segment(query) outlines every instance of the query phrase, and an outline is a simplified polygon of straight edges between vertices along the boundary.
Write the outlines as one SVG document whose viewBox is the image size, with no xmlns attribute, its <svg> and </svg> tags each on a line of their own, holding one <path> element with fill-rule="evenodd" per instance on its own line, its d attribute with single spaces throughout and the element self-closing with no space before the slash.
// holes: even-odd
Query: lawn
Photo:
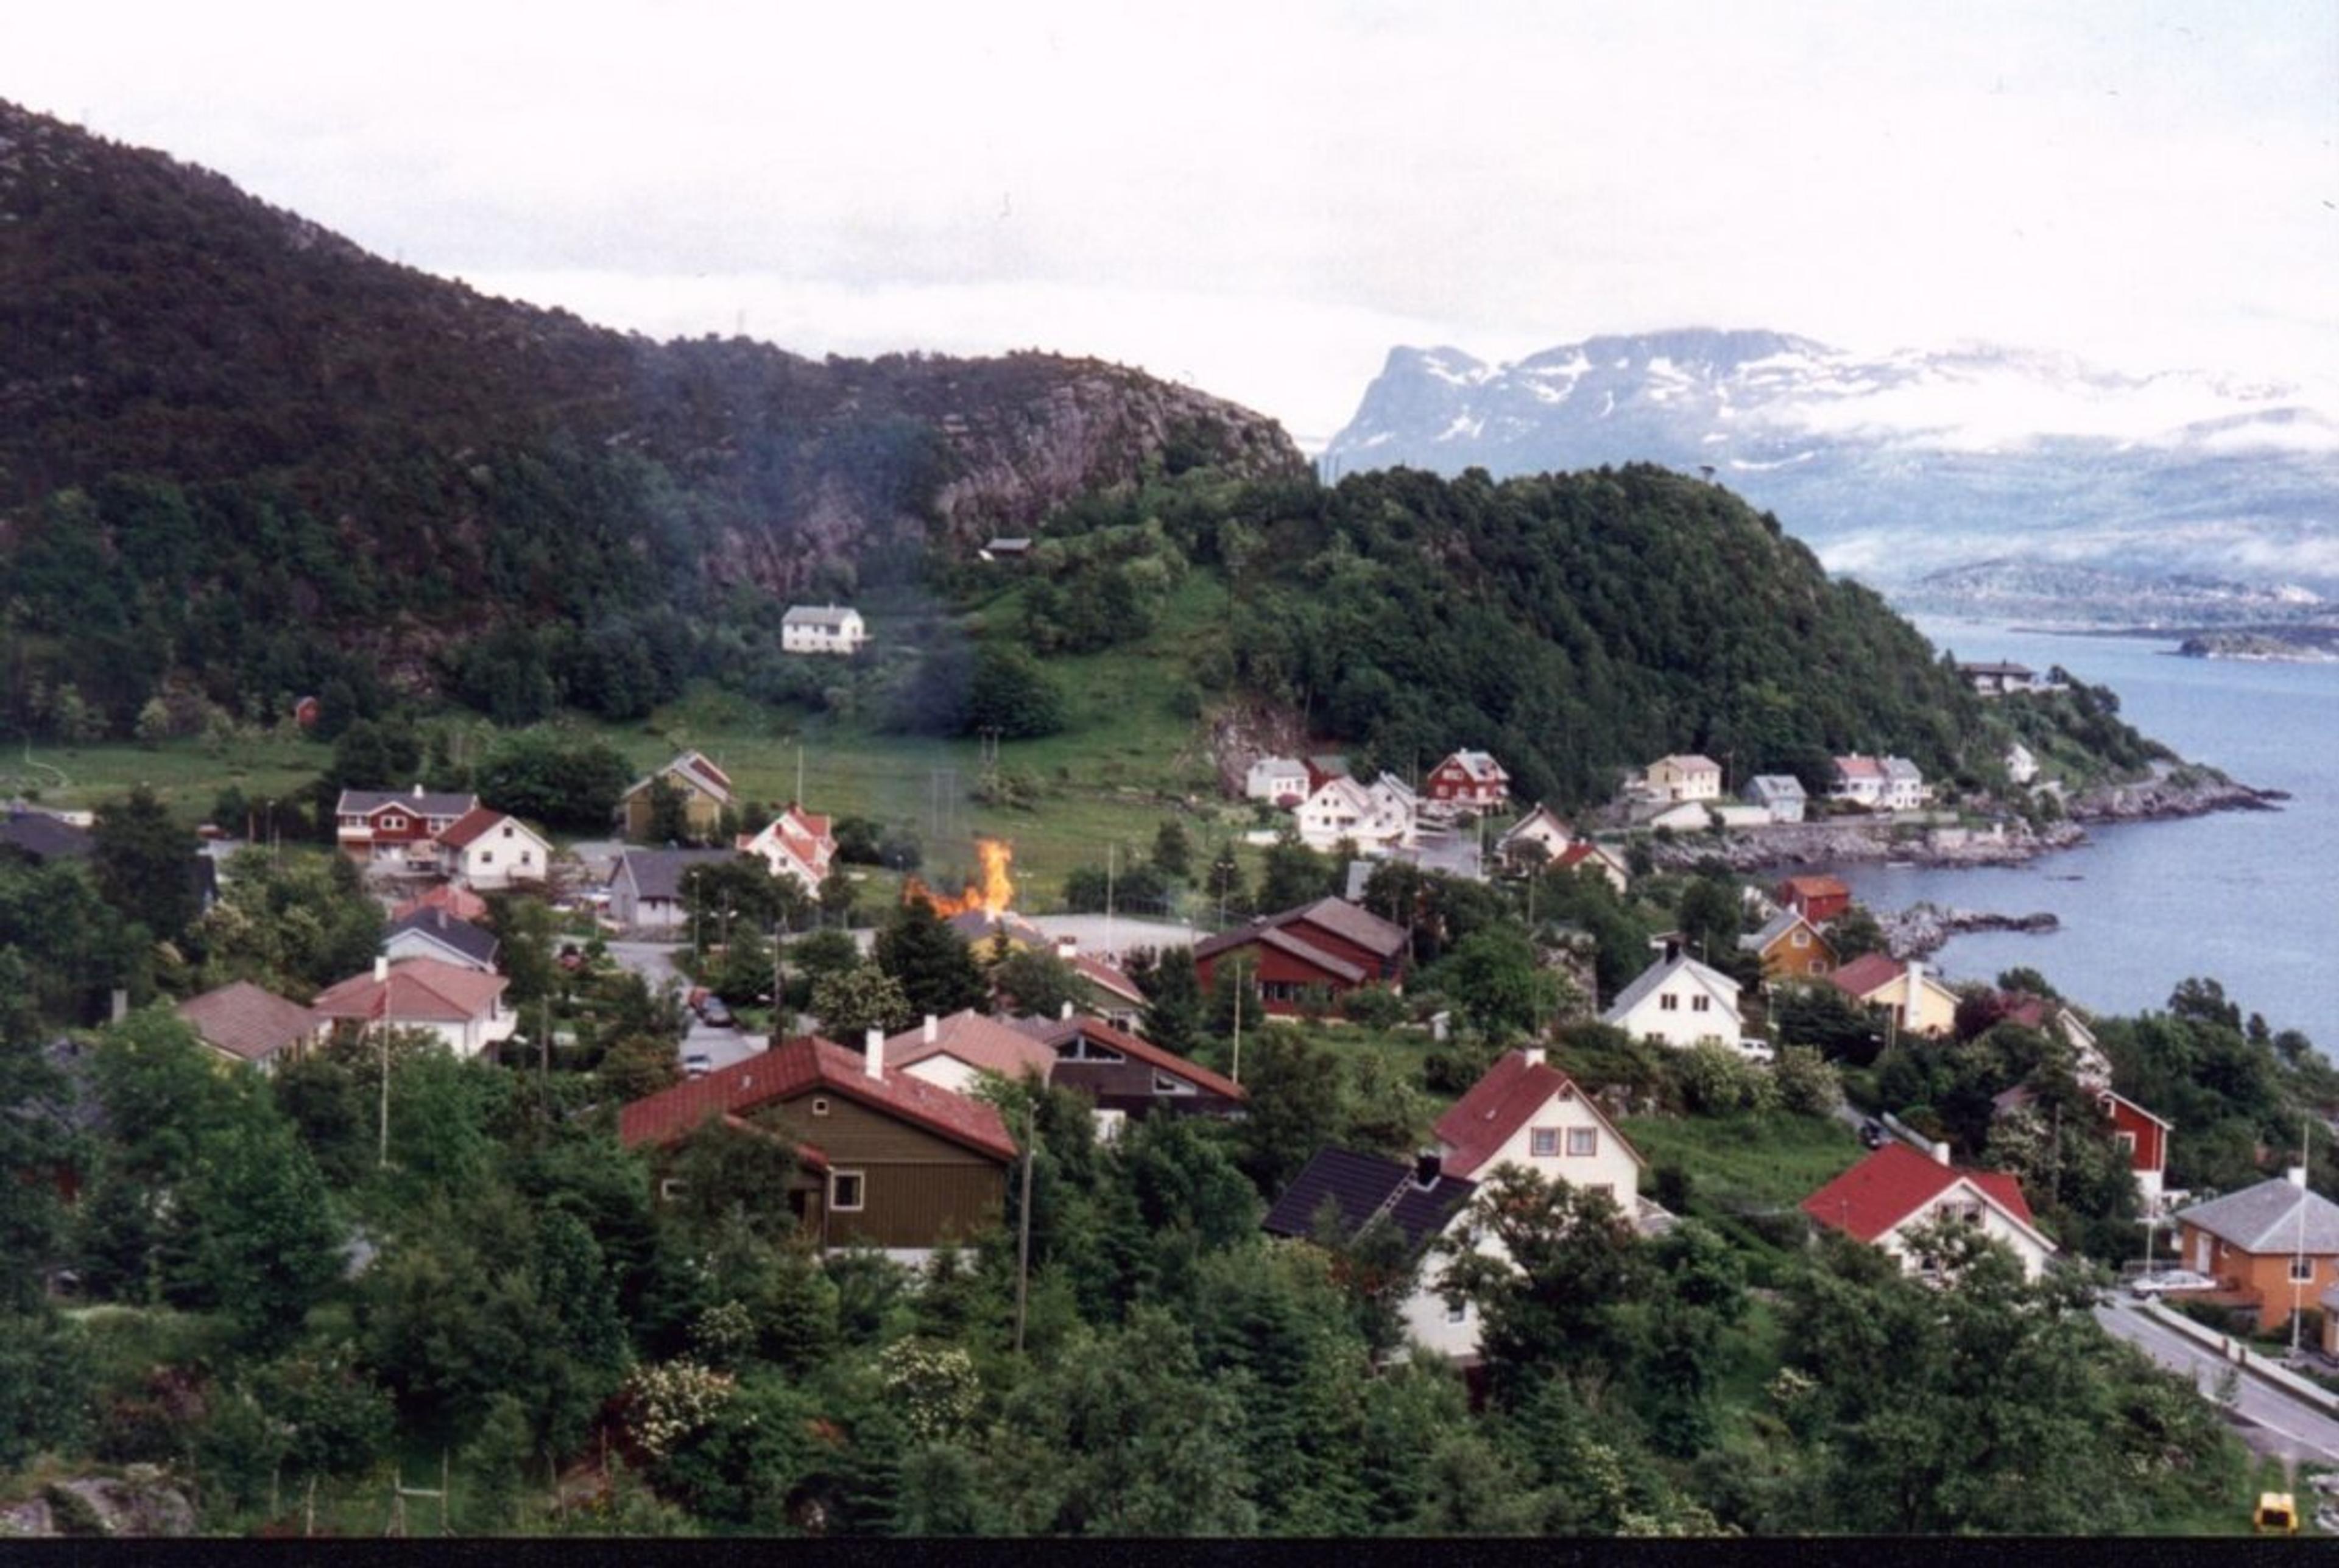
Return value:
<svg viewBox="0 0 2339 1568">
<path fill-rule="evenodd" d="M 1712 1217 L 1757 1215 L 1793 1210 L 1811 1192 L 1852 1165 L 1862 1153 L 1850 1129 L 1831 1118 L 1779 1114 L 1764 1117 L 1742 1113 L 1727 1117 L 1639 1117 L 1623 1119 L 1619 1127 L 1655 1168 L 1673 1164 L 1688 1172 L 1692 1181 L 1690 1213 Z"/>
</svg>

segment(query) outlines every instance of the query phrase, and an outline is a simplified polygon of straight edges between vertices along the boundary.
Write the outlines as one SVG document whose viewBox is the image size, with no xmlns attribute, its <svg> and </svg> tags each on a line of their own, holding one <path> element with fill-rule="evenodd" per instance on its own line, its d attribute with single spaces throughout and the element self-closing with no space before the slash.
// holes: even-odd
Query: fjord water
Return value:
<svg viewBox="0 0 2339 1568">
<path fill-rule="evenodd" d="M 2163 1007 L 2176 984 L 2190 975 L 2217 979 L 2245 1013 L 2261 1012 L 2274 1029 L 2301 1029 L 2328 1051 L 2339 1048 L 2339 663 L 2298 664 L 2187 658 L 2173 655 L 2176 639 L 2061 636 L 1916 616 L 1933 644 L 1967 662 L 2011 660 L 2042 672 L 2056 665 L 2119 695 L 2123 718 L 2188 759 L 2216 766 L 2239 782 L 2291 793 L 2280 813 L 2235 812 L 2186 820 L 2089 828 L 2089 843 L 2018 866 L 1951 870 L 1862 865 L 1836 868 L 1861 902 L 1882 911 L 1928 900 L 1941 905 L 2015 914 L 2051 911 L 2062 924 L 2049 934 L 1978 933 L 1954 938 L 1934 960 L 1951 981 L 1987 980 L 2017 964 L 2038 969 L 2065 994 L 2096 1011 L 2127 1014 Z"/>
</svg>

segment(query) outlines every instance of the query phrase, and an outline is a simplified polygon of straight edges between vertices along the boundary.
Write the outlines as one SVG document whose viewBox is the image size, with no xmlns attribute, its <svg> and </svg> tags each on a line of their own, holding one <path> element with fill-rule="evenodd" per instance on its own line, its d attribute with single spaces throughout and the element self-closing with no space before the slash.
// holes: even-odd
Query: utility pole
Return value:
<svg viewBox="0 0 2339 1568">
<path fill-rule="evenodd" d="M 2303 1115 L 2300 1156 L 2300 1181 L 2295 1201 L 2297 1217 L 2293 1263 L 2290 1270 L 2293 1293 L 2293 1309 L 2290 1321 L 2291 1334 L 2290 1358 L 2295 1361 L 2299 1356 L 2302 1318 L 2302 1274 L 2305 1268 L 2304 1244 L 2306 1212 L 2310 1189 L 2306 1185 L 2311 1132 L 2311 1117 Z"/>
<path fill-rule="evenodd" d="M 1026 1134 L 1019 1214 L 1018 1267 L 1014 1348 L 1019 1356 L 1024 1349 L 1029 1271 L 1032 1169 L 1036 1148 L 1036 1122 L 1034 1103 L 1026 1098 Z"/>
<path fill-rule="evenodd" d="M 1241 965 L 1239 961 L 1232 968 L 1235 979 L 1232 1047 L 1231 1080 L 1239 1086 L 1240 1082 L 1240 1057 L 1243 991 L 1246 981 Z"/>
</svg>

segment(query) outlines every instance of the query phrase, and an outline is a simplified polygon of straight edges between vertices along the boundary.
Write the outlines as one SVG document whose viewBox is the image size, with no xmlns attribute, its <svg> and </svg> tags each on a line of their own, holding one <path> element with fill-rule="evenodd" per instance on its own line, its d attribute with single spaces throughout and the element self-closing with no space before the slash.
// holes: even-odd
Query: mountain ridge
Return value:
<svg viewBox="0 0 2339 1568">
<path fill-rule="evenodd" d="M 2339 586 L 2339 402 L 2323 390 L 2186 370 L 2141 375 L 2099 370 L 2067 354 L 1980 344 L 1860 356 L 1790 332 L 1695 328 L 1653 333 L 1599 335 L 1494 365 L 1451 347 L 1395 347 L 1323 459 L 1334 472 L 1398 464 L 1448 474 L 1480 466 L 1497 477 L 1646 460 L 1721 479 L 1785 518 L 1831 566 L 1886 584 L 1977 557 L 2034 550 L 2051 559 L 2123 567 L 2144 557 L 2226 577 L 2284 576 Z"/>
</svg>

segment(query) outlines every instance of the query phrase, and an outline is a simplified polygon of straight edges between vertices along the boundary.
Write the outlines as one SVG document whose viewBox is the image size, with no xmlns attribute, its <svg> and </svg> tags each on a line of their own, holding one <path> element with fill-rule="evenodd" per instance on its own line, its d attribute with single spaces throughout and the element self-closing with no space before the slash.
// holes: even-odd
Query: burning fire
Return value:
<svg viewBox="0 0 2339 1568">
<path fill-rule="evenodd" d="M 902 891 L 904 903 L 922 898 L 932 904 L 937 914 L 945 918 L 975 911 L 996 916 L 1009 912 L 1014 889 L 1009 873 L 1012 860 L 1012 846 L 1003 841 L 979 837 L 975 843 L 982 868 L 980 882 L 967 883 L 961 896 L 954 898 L 938 894 L 913 875 L 905 879 Z"/>
</svg>

